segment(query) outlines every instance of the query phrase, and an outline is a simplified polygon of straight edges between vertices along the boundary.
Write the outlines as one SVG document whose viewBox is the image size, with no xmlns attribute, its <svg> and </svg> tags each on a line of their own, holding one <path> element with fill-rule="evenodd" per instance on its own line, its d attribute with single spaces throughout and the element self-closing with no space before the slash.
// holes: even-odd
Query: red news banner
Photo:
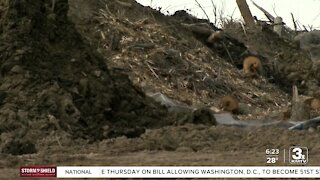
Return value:
<svg viewBox="0 0 320 180">
<path fill-rule="evenodd" d="M 20 177 L 39 177 L 43 178 L 48 177 L 57 177 L 57 168 L 54 166 L 23 166 L 21 167 L 20 168 Z"/>
</svg>

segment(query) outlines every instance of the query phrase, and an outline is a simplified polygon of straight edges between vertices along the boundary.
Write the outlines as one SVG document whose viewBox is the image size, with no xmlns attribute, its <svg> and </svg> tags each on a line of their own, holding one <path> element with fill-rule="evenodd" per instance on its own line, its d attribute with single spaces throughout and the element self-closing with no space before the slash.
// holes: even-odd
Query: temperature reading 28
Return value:
<svg viewBox="0 0 320 180">
<path fill-rule="evenodd" d="M 278 161 L 278 157 L 267 157 L 267 163 L 269 164 L 273 164 L 277 162 Z"/>
</svg>

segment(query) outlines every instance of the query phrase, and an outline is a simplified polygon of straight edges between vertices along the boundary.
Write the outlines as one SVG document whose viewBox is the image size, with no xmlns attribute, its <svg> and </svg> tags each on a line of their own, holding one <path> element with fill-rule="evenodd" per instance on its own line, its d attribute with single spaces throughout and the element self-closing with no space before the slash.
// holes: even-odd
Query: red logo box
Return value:
<svg viewBox="0 0 320 180">
<path fill-rule="evenodd" d="M 41 178 L 56 177 L 57 173 L 56 175 L 57 170 L 56 166 L 21 166 L 20 169 L 20 177 L 37 177 Z"/>
</svg>

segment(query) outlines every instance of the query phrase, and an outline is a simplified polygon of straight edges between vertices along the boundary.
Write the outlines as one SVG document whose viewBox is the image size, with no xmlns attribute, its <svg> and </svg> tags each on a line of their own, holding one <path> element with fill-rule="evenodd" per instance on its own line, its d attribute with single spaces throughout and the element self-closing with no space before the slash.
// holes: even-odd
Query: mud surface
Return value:
<svg viewBox="0 0 320 180">
<path fill-rule="evenodd" d="M 318 92 L 318 80 L 316 74 L 310 70 L 311 66 L 309 56 L 287 39 L 281 39 L 268 29 L 249 29 L 245 34 L 238 23 L 230 23 L 223 28 L 228 37 L 213 45 L 205 43 L 205 38 L 189 31 L 180 23 L 207 23 L 207 21 L 194 18 L 184 12 L 179 12 L 172 16 L 165 16 L 155 10 L 142 6 L 132 0 L 122 1 L 128 4 L 106 1 L 69 0 L 69 7 L 66 0 L 59 0 L 52 6 L 52 1 L 0 1 L 0 76 L 0 169 L 8 171 L 7 178 L 16 174 L 4 168 L 16 168 L 22 165 L 187 165 L 265 165 L 265 148 L 289 149 L 293 145 L 305 146 L 309 148 L 311 164 L 316 165 L 320 147 L 319 136 L 319 128 L 299 131 L 291 131 L 281 128 L 243 128 L 218 125 L 206 108 L 217 109 L 220 98 L 226 95 L 234 95 L 245 109 L 240 113 L 233 116 L 240 121 L 258 121 L 279 120 L 283 119 L 283 112 L 289 108 L 291 99 L 290 88 L 296 83 L 303 94 L 315 96 Z M 206 109 L 193 112 L 169 113 L 167 109 L 144 94 L 159 92 L 190 107 Z M 244 77 L 242 70 L 242 59 L 249 54 L 255 54 L 260 57 L 266 74 L 255 78 Z M 213 30 L 217 30 L 213 25 L 209 24 Z M 313 116 L 320 114 L 313 111 Z"/>
<path fill-rule="evenodd" d="M 27 147 L 22 147 L 23 141 L 36 143 L 33 139 L 44 138 L 50 135 L 58 136 L 62 134 L 70 138 L 82 138 L 92 142 L 100 139 L 122 135 L 130 137 L 136 137 L 143 133 L 146 127 L 155 127 L 166 124 L 166 120 L 160 121 L 160 117 L 165 119 L 166 110 L 156 103 L 147 98 L 140 90 L 132 85 L 127 76 L 119 71 L 114 70 L 110 73 L 102 57 L 84 41 L 73 25 L 67 18 L 68 7 L 66 1 L 58 1 L 55 5 L 55 9 L 50 9 L 50 3 L 26 2 L 10 2 L 2 19 L 1 50 L 1 80 L 2 104 L 0 112 L 0 130 L 3 148 L 2 152 L 16 154 L 15 149 L 25 152 Z M 29 145 L 30 153 L 35 153 L 34 145 Z"/>
</svg>

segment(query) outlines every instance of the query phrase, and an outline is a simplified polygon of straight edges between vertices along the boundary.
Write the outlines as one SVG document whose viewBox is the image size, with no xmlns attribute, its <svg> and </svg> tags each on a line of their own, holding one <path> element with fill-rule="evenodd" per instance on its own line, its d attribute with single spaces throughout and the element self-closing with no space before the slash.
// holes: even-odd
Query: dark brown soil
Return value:
<svg viewBox="0 0 320 180">
<path fill-rule="evenodd" d="M 84 41 L 71 22 L 67 18 L 68 7 L 67 1 L 57 1 L 54 10 L 50 9 L 51 2 L 40 3 L 36 1 L 10 1 L 2 6 L 6 9 L 1 20 L 1 85 L 0 89 L 3 95 L 0 113 L 0 128 L 2 152 L 16 154 L 32 153 L 36 152 L 33 143 L 37 143 L 38 137 L 44 138 L 53 135 L 59 136 L 60 133 L 64 133 L 70 138 L 83 138 L 91 142 L 121 135 L 129 137 L 136 137 L 143 133 L 146 127 L 160 127 L 168 123 L 165 119 L 167 113 L 166 109 L 145 96 L 142 91 L 132 85 L 127 76 L 119 71 L 114 70 L 110 73 L 102 57 Z M 32 143 L 26 147 L 21 144 L 28 143 L 30 140 Z"/>
<path fill-rule="evenodd" d="M 217 109 L 221 97 L 231 95 L 237 98 L 245 110 L 234 116 L 241 121 L 265 121 L 282 119 L 282 112 L 288 108 L 291 100 L 291 85 L 297 84 L 301 93 L 315 96 L 318 92 L 318 81 L 315 73 L 310 71 L 311 65 L 307 55 L 287 39 L 280 39 L 271 30 L 262 28 L 248 29 L 245 34 L 242 28 L 237 22 L 231 22 L 224 27 L 226 38 L 222 41 L 213 45 L 205 42 L 206 38 L 183 27 L 180 23 L 209 23 L 205 20 L 199 20 L 181 11 L 172 16 L 165 16 L 155 10 L 142 6 L 131 0 L 123 0 L 128 6 L 111 1 L 68 0 L 57 0 L 53 9 L 50 1 L 25 0 L 21 1 L 0 1 L 0 151 L 0 168 L 8 173 L 5 177 L 16 176 L 15 172 L 4 168 L 16 168 L 22 165 L 207 165 L 265 165 L 265 148 L 287 149 L 294 145 L 307 146 L 310 153 L 310 164 L 316 165 L 319 157 L 319 128 L 294 132 L 283 128 L 249 128 L 229 127 L 217 124 L 207 108 Z M 170 98 L 200 110 L 193 112 L 169 113 L 167 109 L 144 94 L 161 92 Z M 255 78 L 246 78 L 242 71 L 242 59 L 249 54 L 260 56 L 266 75 Z M 314 117 L 320 113 L 314 112 Z M 215 30 L 214 25 L 208 24 Z"/>
</svg>

